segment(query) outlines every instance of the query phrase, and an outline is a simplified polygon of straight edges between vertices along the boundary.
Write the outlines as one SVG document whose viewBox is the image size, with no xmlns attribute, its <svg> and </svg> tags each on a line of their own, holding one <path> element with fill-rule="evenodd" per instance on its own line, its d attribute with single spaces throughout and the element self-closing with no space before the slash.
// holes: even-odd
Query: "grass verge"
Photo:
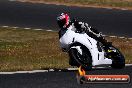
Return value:
<svg viewBox="0 0 132 88">
<path fill-rule="evenodd" d="M 23 0 L 24 3 L 25 2 L 42 3 L 46 3 L 59 4 L 69 5 L 82 6 L 91 6 L 94 7 L 92 6 L 96 7 L 94 6 L 99 7 L 106 7 L 119 8 L 123 8 L 132 9 L 132 0 Z M 18 0 L 18 1 L 22 1 L 22 0 Z"/>
<path fill-rule="evenodd" d="M 60 50 L 58 39 L 58 35 L 57 32 L 40 31 L 31 30 L 17 29 L 18 30 L 11 28 L 0 28 L 0 71 L 10 71 L 29 70 L 43 69 L 52 68 L 58 68 L 62 69 L 65 68 L 70 67 L 68 63 L 68 55 Z M 126 58 L 126 63 L 132 63 L 132 40 L 124 38 L 124 39 L 115 38 L 105 37 L 110 41 L 112 41 L 114 45 L 120 49 L 122 51 Z"/>
</svg>

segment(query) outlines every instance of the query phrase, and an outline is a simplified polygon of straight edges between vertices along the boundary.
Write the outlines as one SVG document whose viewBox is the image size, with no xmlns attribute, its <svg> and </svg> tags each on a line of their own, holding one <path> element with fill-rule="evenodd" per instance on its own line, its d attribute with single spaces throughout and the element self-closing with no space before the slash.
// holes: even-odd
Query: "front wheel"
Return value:
<svg viewBox="0 0 132 88">
<path fill-rule="evenodd" d="M 123 56 L 117 56 L 114 58 L 113 59 L 111 67 L 117 69 L 121 69 L 125 67 L 125 60 Z"/>
<path fill-rule="evenodd" d="M 92 60 L 90 52 L 87 50 L 85 49 L 87 48 L 81 47 L 82 51 L 82 55 L 80 54 L 76 48 L 72 48 L 69 50 L 69 54 L 70 58 L 69 63 L 71 65 L 78 66 L 76 67 L 82 66 L 83 69 L 87 70 L 91 70 L 92 68 Z"/>
<path fill-rule="evenodd" d="M 110 52 L 110 55 L 112 59 L 112 63 L 111 67 L 113 68 L 120 69 L 125 67 L 125 59 L 123 55 L 118 49 L 113 46 L 112 45 L 111 50 L 115 50 L 117 52 Z"/>
</svg>

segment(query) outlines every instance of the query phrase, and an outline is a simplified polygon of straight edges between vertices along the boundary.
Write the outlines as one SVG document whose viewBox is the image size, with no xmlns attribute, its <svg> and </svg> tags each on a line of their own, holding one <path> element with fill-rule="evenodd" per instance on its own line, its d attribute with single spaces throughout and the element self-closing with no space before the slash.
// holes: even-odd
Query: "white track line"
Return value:
<svg viewBox="0 0 132 88">
<path fill-rule="evenodd" d="M 30 28 L 23 28 L 27 30 L 30 29 L 32 28 Z"/>
<path fill-rule="evenodd" d="M 120 10 L 129 10 L 124 8 L 123 8 Z"/>
<path fill-rule="evenodd" d="M 35 30 L 44 30 L 42 29 L 32 29 Z"/>
<path fill-rule="evenodd" d="M 7 28 L 10 26 L 3 26 L 1 27 Z"/>
<path fill-rule="evenodd" d="M 130 39 L 132 40 L 132 38 L 127 38 Z"/>
<path fill-rule="evenodd" d="M 52 30 L 45 30 L 48 31 L 54 31 Z"/>
<path fill-rule="evenodd" d="M 112 38 L 118 37 L 116 36 L 108 36 Z"/>
<path fill-rule="evenodd" d="M 113 38 L 115 38 L 126 39 L 124 38 L 132 40 L 132 38 L 128 38 L 121 36 L 123 37 L 115 36 L 103 35 L 104 37 L 108 37 L 106 36 Z M 28 29 L 37 30 L 44 30 L 46 29 L 38 29 L 26 28 L 22 28 L 28 30 Z M 7 28 L 11 26 L 8 26 L 4 25 L 6 26 L 2 26 L 0 27 Z M 57 32 L 53 30 L 52 30 L 47 30 L 45 31 Z M 10 27 L 16 29 L 21 27 Z"/>
<path fill-rule="evenodd" d="M 31 73 L 44 72 L 48 72 L 48 70 L 35 70 L 33 71 L 22 71 L 10 72 L 0 72 L 0 74 L 15 74 L 22 73 L 20 74 L 25 73 Z"/>
<path fill-rule="evenodd" d="M 126 37 L 119 37 L 120 39 L 124 39 Z"/>
<path fill-rule="evenodd" d="M 78 70 L 78 68 L 67 68 L 67 70 Z"/>
<path fill-rule="evenodd" d="M 51 72 L 56 70 L 52 69 L 49 69 L 50 72 L 51 70 Z"/>
<path fill-rule="evenodd" d="M 132 66 L 132 64 L 125 64 L 125 66 Z"/>
</svg>

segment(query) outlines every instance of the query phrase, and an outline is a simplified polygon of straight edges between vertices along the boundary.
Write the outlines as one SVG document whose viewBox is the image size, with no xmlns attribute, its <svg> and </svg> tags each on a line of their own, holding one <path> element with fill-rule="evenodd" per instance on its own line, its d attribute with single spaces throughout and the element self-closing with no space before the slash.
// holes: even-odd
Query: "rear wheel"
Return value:
<svg viewBox="0 0 132 88">
<path fill-rule="evenodd" d="M 81 66 L 82 66 L 83 69 L 87 70 L 91 70 L 92 68 L 92 60 L 90 52 L 87 50 L 85 50 L 87 49 L 81 46 L 82 51 L 82 55 L 80 54 L 76 48 L 71 48 L 69 51 L 70 61 L 69 59 L 69 64 L 73 66 L 73 65 L 78 67 Z"/>
</svg>

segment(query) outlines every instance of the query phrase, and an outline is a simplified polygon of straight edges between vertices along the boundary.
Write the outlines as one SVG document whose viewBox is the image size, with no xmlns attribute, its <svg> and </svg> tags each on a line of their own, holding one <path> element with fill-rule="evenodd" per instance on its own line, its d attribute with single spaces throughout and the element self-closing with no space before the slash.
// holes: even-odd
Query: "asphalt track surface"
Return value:
<svg viewBox="0 0 132 88">
<path fill-rule="evenodd" d="M 76 75 L 77 71 L 74 71 L 70 70 L 72 71 L 65 70 L 64 72 L 64 70 L 60 72 L 57 71 L 53 72 L 43 72 L 39 73 L 25 74 L 15 74 L 7 75 L 3 74 L 3 76 L 1 73 L 0 78 L 0 88 L 132 88 L 132 83 L 130 80 L 130 83 L 114 83 L 108 84 L 110 83 L 99 84 L 95 83 L 97 84 L 82 84 L 82 85 L 77 83 Z M 103 74 L 108 75 L 108 74 L 117 75 L 117 74 L 124 75 L 129 75 L 132 80 L 132 66 L 128 66 L 130 67 L 127 67 L 123 69 L 113 69 L 107 68 L 103 69 L 99 68 L 101 69 L 95 69 L 91 71 L 89 71 L 88 70 L 87 75 L 90 74 L 103 75 L 101 74 L 105 75 Z"/>
<path fill-rule="evenodd" d="M 14 2 L 10 2 L 6 0 L 0 0 L 0 25 L 16 26 L 23 27 L 40 28 L 44 29 L 57 30 L 58 28 L 58 27 L 56 23 L 56 16 L 62 12 L 67 12 L 70 14 L 71 18 L 77 18 L 77 20 L 83 21 L 89 23 L 89 25 L 90 25 L 96 28 L 104 34 L 107 35 L 114 35 L 119 36 L 132 37 L 132 11 L 128 10 L 122 11 L 124 10 L 109 9 L 105 9 L 89 8 L 81 7 L 69 6 L 71 7 L 60 5 L 55 5 L 37 4 L 26 3 Z"/>
</svg>

